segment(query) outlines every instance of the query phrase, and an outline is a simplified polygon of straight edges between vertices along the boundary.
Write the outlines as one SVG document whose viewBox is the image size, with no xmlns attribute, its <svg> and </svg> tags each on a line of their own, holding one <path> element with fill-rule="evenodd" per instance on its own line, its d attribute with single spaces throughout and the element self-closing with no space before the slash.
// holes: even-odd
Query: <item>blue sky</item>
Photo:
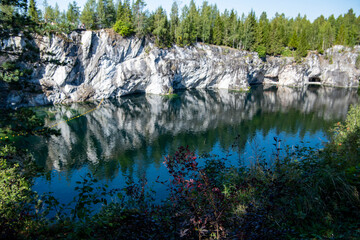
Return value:
<svg viewBox="0 0 360 240">
<path fill-rule="evenodd" d="M 270 18 L 274 17 L 275 13 L 284 13 L 288 17 L 296 17 L 299 12 L 302 16 L 305 15 L 312 21 L 322 14 L 327 17 L 333 14 L 336 17 L 347 12 L 352 7 L 357 17 L 360 13 L 360 0 L 299 0 L 295 1 L 289 0 L 229 0 L 226 1 L 222 0 L 207 0 L 211 4 L 217 4 L 218 8 L 222 11 L 226 9 L 235 9 L 240 16 L 243 13 L 248 14 L 253 9 L 258 17 L 264 10 Z M 145 0 L 148 10 L 153 11 L 161 5 L 167 12 L 169 14 L 173 0 Z M 61 10 L 67 9 L 68 4 L 74 0 L 48 0 L 48 3 L 54 7 L 57 2 Z M 178 3 L 182 8 L 185 4 L 189 4 L 190 0 L 177 0 Z M 82 7 L 85 4 L 86 0 L 77 0 L 78 5 Z M 37 6 L 42 9 L 43 0 L 37 0 Z M 203 0 L 195 0 L 196 6 L 201 6 Z M 113 0 L 114 4 L 118 0 Z"/>
</svg>

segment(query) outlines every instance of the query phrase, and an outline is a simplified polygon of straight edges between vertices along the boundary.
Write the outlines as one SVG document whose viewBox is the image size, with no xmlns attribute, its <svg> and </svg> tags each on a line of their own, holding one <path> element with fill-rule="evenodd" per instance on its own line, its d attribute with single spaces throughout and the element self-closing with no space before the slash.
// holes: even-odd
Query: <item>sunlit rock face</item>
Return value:
<svg viewBox="0 0 360 240">
<path fill-rule="evenodd" d="M 357 87 L 359 83 L 360 70 L 355 67 L 356 59 L 360 51 L 360 47 L 348 48 L 341 46 L 336 46 L 325 51 L 324 56 L 311 51 L 302 62 L 295 62 L 293 58 L 268 57 L 266 61 L 262 61 L 256 53 L 238 50 L 229 48 L 198 43 L 193 46 L 185 47 L 174 46 L 167 49 L 159 49 L 148 39 L 135 37 L 123 38 L 111 30 L 102 30 L 98 31 L 89 31 L 73 32 L 68 35 L 47 37 L 43 36 L 36 36 L 30 42 L 34 47 L 39 49 L 39 62 L 29 67 L 35 70 L 28 82 L 32 87 L 24 91 L 8 91 L 6 96 L 1 97 L 7 106 L 13 107 L 41 105 L 55 103 L 65 103 L 118 97 L 139 92 L 154 94 L 165 94 L 177 89 L 230 89 L 241 90 L 246 89 L 252 84 L 273 84 L 300 87 L 310 83 L 314 84 L 347 87 Z M 22 36 L 15 36 L 0 41 L 0 50 L 12 51 L 17 53 L 26 47 Z M 11 55 L 0 59 L 0 63 L 10 60 Z"/>
<path fill-rule="evenodd" d="M 181 92 L 177 98 L 170 99 L 163 96 L 150 94 L 145 96 L 141 95 L 104 101 L 100 108 L 73 121 L 62 123 L 58 125 L 61 135 L 39 140 L 33 143 L 37 149 L 43 149 L 33 153 L 44 152 L 45 164 L 50 169 L 64 170 L 90 163 L 112 162 L 119 163 L 124 169 L 133 166 L 136 159 L 142 159 L 141 164 L 161 163 L 165 149 L 175 149 L 179 146 L 192 144 L 202 151 L 209 151 L 218 142 L 225 149 L 232 145 L 235 137 L 239 134 L 242 142 L 240 148 L 244 147 L 249 138 L 257 131 L 268 131 L 273 128 L 286 129 L 294 134 L 300 129 L 314 132 L 320 130 L 326 131 L 323 120 L 344 119 L 347 113 L 349 105 L 357 103 L 358 99 L 356 89 L 332 88 L 326 87 L 294 88 L 278 86 L 273 87 L 256 89 L 248 93 L 235 92 L 222 89 L 213 91 L 203 90 Z M 53 106 L 46 109 L 52 117 L 45 120 L 47 126 L 85 112 L 97 106 L 95 103 L 74 103 L 69 106 Z M 241 126 L 244 124 L 248 125 L 244 130 Z M 36 160 L 43 157 L 36 156 Z"/>
</svg>

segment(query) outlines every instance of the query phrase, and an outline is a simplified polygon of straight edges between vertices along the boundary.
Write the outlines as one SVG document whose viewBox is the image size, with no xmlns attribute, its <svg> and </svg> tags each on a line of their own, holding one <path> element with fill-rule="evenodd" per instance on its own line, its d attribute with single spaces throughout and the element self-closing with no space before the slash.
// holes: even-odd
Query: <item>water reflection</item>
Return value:
<svg viewBox="0 0 360 240">
<path fill-rule="evenodd" d="M 246 144 L 260 133 L 264 136 L 284 132 L 290 136 L 294 135 L 301 140 L 307 133 L 312 134 L 320 131 L 325 132 L 336 121 L 343 120 L 347 113 L 349 105 L 359 102 L 356 90 L 350 89 L 319 87 L 309 87 L 305 89 L 282 87 L 255 87 L 249 93 L 233 92 L 227 90 L 207 91 L 188 91 L 180 92 L 178 97 L 172 98 L 155 95 L 138 95 L 104 102 L 101 108 L 80 118 L 57 126 L 61 131 L 61 136 L 53 136 L 47 139 L 35 137 L 26 139 L 25 142 L 39 164 L 47 168 L 65 172 L 70 179 L 72 172 L 86 165 L 90 170 L 95 171 L 98 178 L 111 179 L 115 178 L 120 172 L 130 174 L 134 172 L 139 175 L 146 171 L 150 166 L 160 167 L 164 155 L 173 152 L 181 145 L 188 145 L 199 152 L 212 152 L 217 145 L 219 149 L 228 149 L 234 142 L 235 136 L 240 135 L 237 151 L 241 153 L 245 151 Z M 75 103 L 68 106 L 55 106 L 38 109 L 47 112 L 49 117 L 45 120 L 49 124 L 61 121 L 77 114 L 85 112 L 94 107 L 97 103 Z"/>
</svg>

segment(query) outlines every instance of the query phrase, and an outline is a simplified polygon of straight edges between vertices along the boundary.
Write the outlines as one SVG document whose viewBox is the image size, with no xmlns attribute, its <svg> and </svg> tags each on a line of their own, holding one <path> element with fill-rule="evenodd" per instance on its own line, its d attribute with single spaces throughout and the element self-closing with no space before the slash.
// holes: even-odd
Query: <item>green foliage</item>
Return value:
<svg viewBox="0 0 360 240">
<path fill-rule="evenodd" d="M 343 123 L 338 122 L 331 130 L 333 132 L 333 136 L 332 140 L 335 145 L 348 153 L 347 158 L 354 154 L 357 158 L 360 154 L 360 137 L 359 139 L 360 133 L 360 107 L 351 106 L 349 111 L 345 122 Z"/>
<path fill-rule="evenodd" d="M 96 29 L 96 14 L 95 10 L 96 8 L 96 4 L 95 0 L 88 0 L 85 5 L 82 12 L 80 17 L 80 21 L 84 24 L 87 29 Z"/>
<path fill-rule="evenodd" d="M 262 58 L 266 58 L 266 47 L 262 45 L 260 45 L 256 48 L 256 52 L 257 52 L 259 57 Z"/>
<path fill-rule="evenodd" d="M 79 12 L 80 7 L 78 6 L 77 5 L 76 1 L 73 1 L 73 3 L 69 3 L 67 12 L 66 13 L 66 18 L 67 22 L 71 24 L 75 29 L 79 23 L 80 11 Z"/>
<path fill-rule="evenodd" d="M 22 78 L 30 76 L 32 74 L 32 70 L 28 69 L 21 69 L 15 62 L 7 61 L 8 62 L 3 62 L 3 63 L 0 67 L 0 80 L 10 83 L 14 82 L 18 82 Z"/>
<path fill-rule="evenodd" d="M 219 13 L 218 13 L 216 17 L 214 26 L 213 35 L 213 43 L 217 45 L 222 45 L 223 37 L 224 25 Z"/>
<path fill-rule="evenodd" d="M 133 16 L 132 22 L 135 29 L 134 29 L 137 36 L 144 36 L 146 33 L 146 16 L 144 12 L 144 7 L 145 9 L 146 3 L 142 0 L 137 0 L 133 2 L 132 10 L 133 12 L 132 16 Z"/>
<path fill-rule="evenodd" d="M 247 17 L 244 24 L 244 34 L 243 39 L 244 37 L 243 45 L 245 50 L 252 50 L 255 43 L 255 34 L 257 26 L 256 18 L 255 16 L 255 12 L 253 11 L 251 11 Z"/>
<path fill-rule="evenodd" d="M 211 5 L 205 0 L 201 7 L 196 7 L 194 0 L 180 10 L 175 0 L 173 4 L 169 20 L 166 14 L 159 23 L 158 11 L 150 13 L 144 10 L 146 2 L 141 0 L 133 1 L 132 5 L 129 0 L 118 1 L 116 11 L 113 0 L 87 0 L 80 15 L 76 2 L 70 3 L 66 12 L 60 12 L 57 4 L 53 7 L 44 2 L 44 11 L 41 18 L 41 11 L 36 8 L 35 0 L 30 0 L 28 16 L 16 14 L 24 11 L 24 1 L 20 1 L 18 5 L 16 1 L 3 1 L 0 7 L 3 13 L 0 33 L 19 32 L 23 27 L 24 18 L 29 18 L 41 25 L 38 31 L 42 34 L 46 33 L 69 32 L 75 28 L 79 22 L 83 23 L 87 29 L 98 29 L 111 27 L 120 20 L 124 23 L 120 25 L 122 35 L 136 34 L 139 38 L 149 34 L 154 35 L 158 45 L 164 47 L 175 43 L 181 46 L 194 44 L 199 41 L 253 51 L 266 47 L 266 55 L 276 56 L 282 54 L 282 50 L 286 48 L 297 51 L 295 56 L 298 62 L 305 56 L 308 50 L 315 50 L 321 53 L 335 44 L 341 44 L 347 46 L 354 46 L 360 44 L 359 31 L 360 21 L 352 9 L 336 18 L 332 15 L 328 18 L 321 16 L 311 22 L 304 16 L 299 15 L 295 18 L 288 18 L 283 14 L 277 13 L 270 21 L 264 11 L 257 19 L 253 10 L 247 15 L 238 16 L 235 10 L 220 12 L 216 5 Z M 159 33 L 165 31 L 166 40 L 159 38 Z M 179 10 L 182 14 L 179 19 Z"/>
<path fill-rule="evenodd" d="M 154 205 L 152 191 L 146 190 L 147 181 L 142 177 L 137 184 L 132 178 L 127 178 L 126 188 L 107 191 L 107 186 L 101 186 L 91 174 L 87 174 L 78 182 L 75 189 L 78 193 L 68 205 L 61 204 L 50 194 L 41 197 L 41 202 L 30 190 L 31 183 L 22 174 L 24 169 L 16 165 L 10 165 L 4 159 L 11 159 L 17 151 L 9 145 L 0 148 L 0 199 L 1 229 L 6 237 L 44 239 L 52 237 L 78 239 L 84 238 L 109 239 L 115 231 L 119 236 L 135 236 L 134 238 L 145 238 L 174 239 L 182 237 L 193 239 L 230 239 L 245 236 L 249 239 L 311 239 L 315 237 L 321 239 L 331 238 L 338 239 L 358 239 L 360 235 L 358 228 L 358 217 L 360 213 L 360 199 L 358 194 L 360 186 L 360 106 L 350 109 L 345 123 L 338 123 L 332 130 L 333 135 L 332 142 L 321 150 L 300 146 L 282 147 L 280 139 L 274 137 L 274 146 L 273 165 L 265 161 L 261 150 L 254 156 L 255 164 L 250 167 L 240 166 L 229 166 L 226 160 L 210 154 L 197 155 L 188 148 L 182 147 L 172 156 L 166 156 L 164 162 L 171 176 L 168 182 L 161 182 L 169 188 L 169 198 L 161 203 Z M 92 214 L 92 210 L 98 204 L 104 204 L 98 214 Z M 51 212 L 55 212 L 55 217 L 47 220 L 43 218 Z M 108 203 L 109 197 L 117 196 L 117 202 Z M 232 147 L 237 148 L 241 137 L 238 137 Z M 36 214 L 32 209 L 39 209 Z"/>
<path fill-rule="evenodd" d="M 288 57 L 293 57 L 293 52 L 288 48 L 284 48 L 281 52 L 281 56 Z"/>
<path fill-rule="evenodd" d="M 97 4 L 97 27 L 100 28 L 107 28 L 111 26 L 115 23 L 116 17 L 115 7 L 113 1 L 111 0 L 99 0 Z"/>
<path fill-rule="evenodd" d="M 134 32 L 133 28 L 130 22 L 125 22 L 121 20 L 118 20 L 113 27 L 114 31 L 120 34 L 121 36 L 126 37 L 127 37 L 133 34 Z"/>
<path fill-rule="evenodd" d="M 170 40 L 171 42 L 175 42 L 176 38 L 176 30 L 179 24 L 178 10 L 178 6 L 176 1 L 174 1 L 172 5 L 170 16 Z"/>
<path fill-rule="evenodd" d="M 30 184 L 25 178 L 21 176 L 20 172 L 21 170 L 18 165 L 10 166 L 8 165 L 7 161 L 0 157 L 0 230 L 0 234 L 3 236 L 10 236 L 23 227 L 22 225 L 26 225 L 25 222 L 31 220 L 27 215 L 27 205 L 31 200 L 31 193 Z M 1 154 L 4 154 L 3 149 Z"/>
<path fill-rule="evenodd" d="M 299 44 L 297 34 L 295 30 L 290 40 L 288 45 L 291 49 L 295 49 L 296 50 L 298 48 Z"/>
<path fill-rule="evenodd" d="M 166 13 L 161 7 L 159 8 L 158 8 L 154 17 L 154 24 L 155 28 L 152 32 L 156 39 L 155 43 L 156 41 L 157 46 L 162 47 L 167 47 L 169 44 L 170 35 L 168 29 L 169 28 L 168 25 L 169 25 L 167 19 Z"/>
<path fill-rule="evenodd" d="M 37 11 L 35 0 L 30 0 L 28 12 L 28 14 L 33 21 L 37 22 L 39 20 L 38 9 Z"/>
</svg>

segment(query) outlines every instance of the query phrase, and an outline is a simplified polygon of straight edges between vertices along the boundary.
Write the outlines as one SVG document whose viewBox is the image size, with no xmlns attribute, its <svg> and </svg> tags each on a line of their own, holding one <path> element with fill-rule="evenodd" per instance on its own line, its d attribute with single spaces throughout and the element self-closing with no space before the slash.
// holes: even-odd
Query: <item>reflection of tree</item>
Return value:
<svg viewBox="0 0 360 240">
<path fill-rule="evenodd" d="M 236 151 L 241 152 L 244 148 L 247 141 L 251 141 L 259 130 L 265 136 L 272 130 L 294 134 L 299 133 L 302 138 L 306 132 L 314 133 L 319 130 L 326 131 L 333 122 L 343 119 L 346 115 L 349 104 L 357 102 L 356 90 L 347 89 L 321 88 L 298 89 L 282 87 L 274 87 L 266 89 L 259 87 L 254 89 L 249 93 L 230 92 L 221 90 L 217 91 L 185 91 L 179 93 L 179 97 L 171 99 L 155 95 L 137 95 L 112 101 L 105 101 L 100 109 L 82 117 L 59 126 L 62 136 L 48 139 L 32 138 L 27 140 L 38 163 L 50 169 L 54 168 L 68 171 L 89 164 L 92 171 L 96 171 L 97 178 L 113 179 L 119 172 L 131 174 L 135 171 L 139 174 L 146 171 L 150 164 L 160 167 L 164 155 L 176 151 L 178 147 L 188 145 L 199 152 L 210 152 L 217 142 L 222 149 L 229 149 L 237 135 L 241 135 L 237 143 L 238 147 Z M 55 121 L 81 113 L 93 108 L 95 104 L 82 104 L 76 103 L 70 107 L 62 106 L 47 107 L 43 110 L 55 113 Z"/>
</svg>

